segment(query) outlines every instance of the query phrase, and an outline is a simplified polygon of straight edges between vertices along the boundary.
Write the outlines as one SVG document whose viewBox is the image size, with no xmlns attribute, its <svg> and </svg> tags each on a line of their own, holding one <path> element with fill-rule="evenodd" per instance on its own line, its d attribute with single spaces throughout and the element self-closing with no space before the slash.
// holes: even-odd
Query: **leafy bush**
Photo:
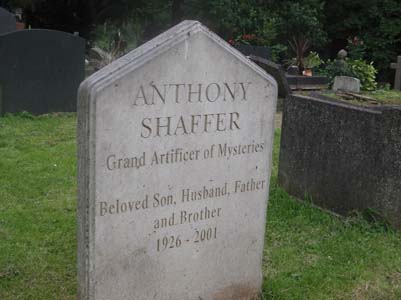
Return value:
<svg viewBox="0 0 401 300">
<path fill-rule="evenodd" d="M 280 19 L 278 23 L 278 30 L 280 38 L 287 40 L 291 49 L 295 55 L 298 68 L 302 71 L 304 70 L 304 58 L 309 48 L 323 46 L 327 41 L 327 35 L 323 28 L 323 24 L 321 18 L 323 7 L 322 3 L 319 1 L 309 1 L 308 5 L 303 5 L 300 3 L 288 3 L 288 6 L 280 12 Z"/>
<path fill-rule="evenodd" d="M 361 89 L 371 91 L 376 90 L 377 86 L 376 77 L 377 71 L 373 65 L 373 63 L 368 63 L 363 60 L 355 60 L 347 59 L 345 63 L 342 63 L 336 60 L 328 60 L 324 65 L 318 72 L 320 74 L 328 77 L 330 85 L 332 85 L 336 76 L 347 76 L 354 77 L 359 79 L 361 83 Z"/>
<path fill-rule="evenodd" d="M 282 44 L 276 44 L 269 47 L 271 51 L 271 60 L 277 63 L 279 63 L 285 59 L 288 48 L 288 47 Z"/>
<path fill-rule="evenodd" d="M 337 0 L 335 1 L 326 1 L 324 13 L 325 17 L 325 28 L 329 34 L 329 38 L 333 40 L 343 40 L 347 37 L 352 37 L 357 36 L 359 41 L 363 41 L 363 46 L 358 43 L 357 47 L 351 46 L 351 48 L 357 48 L 358 51 L 365 51 L 364 55 L 364 59 L 375 62 L 375 66 L 379 71 L 380 81 L 393 81 L 394 75 L 392 71 L 389 67 L 390 63 L 395 61 L 396 57 L 400 54 L 401 44 L 401 0 Z M 350 59 L 361 59 L 354 56 L 356 49 L 351 49 Z M 333 52 L 337 49 L 332 49 Z"/>
<path fill-rule="evenodd" d="M 117 42 L 124 41 L 124 47 L 123 52 L 126 52 L 136 47 L 138 43 L 138 37 L 140 29 L 140 25 L 133 23 L 128 23 L 118 26 L 114 24 L 109 23 L 105 23 L 100 25 L 95 28 L 94 35 L 93 45 L 105 51 L 110 52 L 118 47 Z"/>
<path fill-rule="evenodd" d="M 334 82 L 334 78 L 337 76 L 348 76 L 352 77 L 354 75 L 348 64 L 344 63 L 344 64 L 336 60 L 332 60 L 328 59 L 322 66 L 321 64 L 320 68 L 315 72 L 321 75 L 325 76 L 329 78 L 329 85 L 332 86 Z"/>
<path fill-rule="evenodd" d="M 311 51 L 308 56 L 304 58 L 304 67 L 307 69 L 312 69 L 317 67 L 321 65 L 323 61 L 321 59 L 318 54 L 318 53 Z"/>
<path fill-rule="evenodd" d="M 373 66 L 373 62 L 369 63 L 363 60 L 347 60 L 347 62 L 352 73 L 354 77 L 355 77 L 359 79 L 361 83 L 361 87 L 363 90 L 372 91 L 376 90 L 377 86 L 376 77 L 377 71 L 375 67 Z"/>
<path fill-rule="evenodd" d="M 366 47 L 363 41 L 361 40 L 356 36 L 352 39 L 348 39 L 348 44 L 346 50 L 347 48 L 348 53 L 348 57 L 353 60 L 362 60 L 365 58 L 366 54 Z"/>
</svg>

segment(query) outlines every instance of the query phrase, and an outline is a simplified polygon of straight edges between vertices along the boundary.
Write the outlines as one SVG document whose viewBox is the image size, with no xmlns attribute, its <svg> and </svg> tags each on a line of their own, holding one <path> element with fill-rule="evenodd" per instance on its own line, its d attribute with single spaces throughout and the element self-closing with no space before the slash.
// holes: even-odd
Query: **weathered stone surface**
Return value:
<svg viewBox="0 0 401 300">
<path fill-rule="evenodd" d="M 254 56 L 260 57 L 267 60 L 271 59 L 271 52 L 269 48 L 264 46 L 256 46 L 252 45 L 239 44 L 234 46 L 234 47 L 244 55 L 247 56 L 253 55 Z"/>
<path fill-rule="evenodd" d="M 393 69 L 395 69 L 395 74 L 394 89 L 397 90 L 401 90 L 401 56 L 398 56 L 397 59 L 397 63 L 391 63 L 390 67 Z"/>
<path fill-rule="evenodd" d="M 2 103 L 0 103 L 0 114 L 8 112 L 12 113 L 26 111 L 36 114 L 55 112 L 67 112 L 76 111 L 76 100 L 78 87 L 84 78 L 85 40 L 81 38 L 68 33 L 58 31 L 34 29 L 35 30 L 23 30 L 1 35 L 0 36 L 0 88 L 2 92 Z"/>
<path fill-rule="evenodd" d="M 102 300 L 144 299 L 169 300 L 192 299 L 217 300 L 241 299 L 254 300 L 259 296 L 262 280 L 261 268 L 272 149 L 274 116 L 277 97 L 277 84 L 272 77 L 198 22 L 185 21 L 89 77 L 81 86 L 79 95 L 78 118 L 79 229 L 78 240 L 79 299 Z"/>
<path fill-rule="evenodd" d="M 285 73 L 281 66 L 281 65 L 275 63 L 271 61 L 257 56 L 251 55 L 248 57 L 253 61 L 257 63 L 259 65 L 268 73 L 274 77 L 278 84 L 278 95 L 280 98 L 284 98 L 291 94 L 292 92 L 289 86 L 286 78 Z"/>
<path fill-rule="evenodd" d="M 327 89 L 328 85 L 328 78 L 323 76 L 309 76 L 295 75 L 291 75 L 287 74 L 286 77 L 288 83 L 292 91 L 293 90 L 316 90 Z"/>
<path fill-rule="evenodd" d="M 17 30 L 16 21 L 15 15 L 6 10 L 1 7 L 0 8 L 0 35 L 3 34 L 15 31 Z"/>
<path fill-rule="evenodd" d="M 306 196 L 315 204 L 339 214 L 345 215 L 353 211 L 374 210 L 397 227 L 401 229 L 401 107 L 386 107 L 364 108 L 330 100 L 326 97 L 312 98 L 292 95 L 285 100 L 283 117 L 279 172 L 279 184 L 292 195 L 302 199 Z"/>
<path fill-rule="evenodd" d="M 360 91 L 361 84 L 359 79 L 353 77 L 343 76 L 336 76 L 334 80 L 334 83 L 332 89 L 333 91 L 337 91 L 339 90 L 348 92 L 359 93 Z"/>
</svg>

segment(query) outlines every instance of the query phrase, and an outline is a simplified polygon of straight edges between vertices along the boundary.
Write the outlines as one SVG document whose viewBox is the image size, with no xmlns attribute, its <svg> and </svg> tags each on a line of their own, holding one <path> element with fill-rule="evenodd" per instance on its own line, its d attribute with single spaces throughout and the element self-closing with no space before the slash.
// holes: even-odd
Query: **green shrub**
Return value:
<svg viewBox="0 0 401 300">
<path fill-rule="evenodd" d="M 355 36 L 354 38 L 350 39 L 348 39 L 348 44 L 346 48 L 348 53 L 348 57 L 353 60 L 362 60 L 365 58 L 366 54 L 366 47 L 363 41 L 359 39 L 359 38 Z"/>
<path fill-rule="evenodd" d="M 308 56 L 304 58 L 304 65 L 305 69 L 311 69 L 319 67 L 322 63 L 323 62 L 319 56 L 317 52 L 315 52 L 311 51 Z"/>
<path fill-rule="evenodd" d="M 138 43 L 138 38 L 140 31 L 140 26 L 134 22 L 118 25 L 107 22 L 103 24 L 96 27 L 93 33 L 93 41 L 92 39 L 93 46 L 98 47 L 103 50 L 109 52 L 113 51 L 117 47 L 116 42 L 117 38 L 124 42 L 124 52 L 128 52 L 136 47 Z"/>
<path fill-rule="evenodd" d="M 371 91 L 376 90 L 377 86 L 376 77 L 377 71 L 373 65 L 373 63 L 368 63 L 363 60 L 355 60 L 347 59 L 345 63 L 342 63 L 336 60 L 328 60 L 324 65 L 318 72 L 320 74 L 328 77 L 330 86 L 332 85 L 336 76 L 347 76 L 354 77 L 359 79 L 361 83 L 361 89 L 364 90 Z"/>
<path fill-rule="evenodd" d="M 377 86 L 376 77 L 377 71 L 373 65 L 373 62 L 369 63 L 363 60 L 347 60 L 348 65 L 351 70 L 353 77 L 355 77 L 359 79 L 361 83 L 361 87 L 363 90 L 372 91 L 376 90 Z"/>
<path fill-rule="evenodd" d="M 324 64 L 320 66 L 320 68 L 316 70 L 316 73 L 325 76 L 329 78 L 329 85 L 332 86 L 334 82 L 334 78 L 337 76 L 349 76 L 353 77 L 354 74 L 348 64 L 343 64 L 340 62 L 336 60 L 327 60 Z"/>
<path fill-rule="evenodd" d="M 271 51 L 271 60 L 277 63 L 279 63 L 283 60 L 284 60 L 288 47 L 282 44 L 276 44 L 269 47 Z"/>
</svg>

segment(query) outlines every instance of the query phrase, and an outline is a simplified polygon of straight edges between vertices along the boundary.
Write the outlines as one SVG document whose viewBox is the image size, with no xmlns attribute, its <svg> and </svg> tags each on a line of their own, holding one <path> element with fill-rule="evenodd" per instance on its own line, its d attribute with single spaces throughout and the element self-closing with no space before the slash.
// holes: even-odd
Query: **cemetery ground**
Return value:
<svg viewBox="0 0 401 300">
<path fill-rule="evenodd" d="M 0 300 L 21 299 L 76 299 L 76 114 L 56 114 L 33 117 L 29 114 L 21 113 L 0 118 Z M 355 299 L 359 300 L 388 299 L 401 299 L 401 234 L 379 223 L 369 223 L 360 215 L 344 218 L 339 218 L 315 208 L 307 203 L 301 203 L 287 195 L 277 184 L 277 175 L 280 129 L 275 132 L 274 163 L 268 212 L 263 270 L 264 276 L 263 292 L 265 299 Z"/>
<path fill-rule="evenodd" d="M 351 104 L 364 106 L 375 105 L 401 105 L 401 91 L 391 90 L 379 89 L 375 91 L 364 91 L 360 94 L 361 98 L 355 97 L 349 94 L 346 94 L 342 96 L 338 95 L 332 91 L 328 91 L 324 93 L 325 95 L 347 102 Z M 354 95 L 357 96 L 359 95 Z"/>
</svg>

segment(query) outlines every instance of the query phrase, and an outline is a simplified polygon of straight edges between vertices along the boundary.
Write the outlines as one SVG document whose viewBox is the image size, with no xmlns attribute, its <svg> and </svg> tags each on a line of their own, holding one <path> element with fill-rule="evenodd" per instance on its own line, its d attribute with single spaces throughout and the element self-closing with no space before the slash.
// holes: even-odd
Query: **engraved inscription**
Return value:
<svg viewBox="0 0 401 300">
<path fill-rule="evenodd" d="M 174 103 L 176 104 L 202 102 L 208 102 L 212 103 L 218 101 L 247 101 L 247 95 L 251 82 L 234 82 L 230 83 L 226 82 L 216 83 L 177 83 L 155 84 L 152 82 L 148 85 L 140 85 L 135 95 L 136 95 L 133 101 L 133 106 L 141 106 Z"/>
<path fill-rule="evenodd" d="M 175 117 L 172 116 L 152 118 L 144 118 L 142 121 L 142 129 L 141 136 L 142 138 L 157 137 L 174 136 L 207 133 L 213 132 L 232 131 L 240 129 L 239 122 L 240 116 L 238 112 L 232 112 L 230 113 L 221 113 L 213 114 L 195 115 Z"/>
</svg>

